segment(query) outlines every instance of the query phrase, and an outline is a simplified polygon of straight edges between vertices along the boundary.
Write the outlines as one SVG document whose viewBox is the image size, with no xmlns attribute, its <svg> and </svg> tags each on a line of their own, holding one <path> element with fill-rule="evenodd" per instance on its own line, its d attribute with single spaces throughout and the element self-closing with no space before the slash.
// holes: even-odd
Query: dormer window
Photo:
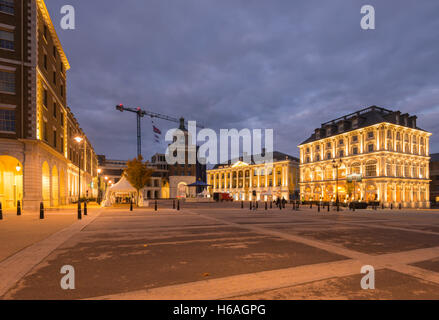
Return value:
<svg viewBox="0 0 439 320">
<path fill-rule="evenodd" d="M 358 127 L 358 119 L 354 119 L 352 122 L 352 126 L 354 129 Z"/>
<path fill-rule="evenodd" d="M 310 151 L 309 147 L 307 148 L 306 149 L 306 153 L 309 153 Z"/>
<path fill-rule="evenodd" d="M 331 148 L 331 143 L 329 141 L 327 144 L 327 148 Z"/>
<path fill-rule="evenodd" d="M 343 145 L 344 144 L 344 140 L 342 139 L 339 140 L 339 145 Z"/>
<path fill-rule="evenodd" d="M 374 138 L 374 132 L 373 131 L 369 131 L 368 134 L 368 138 L 370 139 Z"/>
<path fill-rule="evenodd" d="M 352 137 L 352 142 L 358 142 L 358 136 L 356 135 Z"/>
</svg>

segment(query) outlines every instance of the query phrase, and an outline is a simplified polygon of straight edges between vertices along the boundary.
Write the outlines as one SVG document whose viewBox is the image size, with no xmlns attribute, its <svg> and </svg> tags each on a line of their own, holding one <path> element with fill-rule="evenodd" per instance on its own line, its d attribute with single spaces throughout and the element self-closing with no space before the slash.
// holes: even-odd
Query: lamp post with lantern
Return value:
<svg viewBox="0 0 439 320">
<path fill-rule="evenodd" d="M 98 182 L 98 197 L 97 201 L 99 205 L 101 202 L 101 179 L 100 174 L 102 173 L 102 169 L 98 168 L 97 170 Z"/>
<path fill-rule="evenodd" d="M 341 165 L 342 161 L 340 158 L 339 162 L 334 159 L 332 163 L 333 163 L 333 167 L 336 171 L 336 203 L 337 211 L 340 211 L 339 204 L 338 184 L 338 169 Z"/>
<path fill-rule="evenodd" d="M 81 148 L 79 148 L 79 154 L 78 173 L 78 219 L 82 219 L 81 206 Z M 83 140 L 83 138 L 79 136 L 78 136 L 73 139 L 78 143 L 78 147 L 80 145 Z"/>
</svg>

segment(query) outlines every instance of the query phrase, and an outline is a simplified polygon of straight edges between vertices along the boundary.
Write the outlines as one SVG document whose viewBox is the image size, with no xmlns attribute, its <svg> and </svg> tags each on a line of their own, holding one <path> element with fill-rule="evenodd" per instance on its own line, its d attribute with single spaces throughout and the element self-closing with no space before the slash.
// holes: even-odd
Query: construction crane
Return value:
<svg viewBox="0 0 439 320">
<path fill-rule="evenodd" d="M 151 118 L 156 118 L 178 123 L 180 124 L 180 128 L 185 126 L 187 123 L 182 116 L 180 119 L 179 119 L 157 113 L 150 111 L 141 109 L 140 107 L 134 108 L 125 107 L 122 103 L 116 106 L 116 110 L 118 110 L 121 112 L 127 111 L 129 112 L 136 113 L 137 117 L 137 152 L 138 156 L 141 156 L 141 120 L 144 116 L 148 116 Z M 203 126 L 197 125 L 198 128 L 204 128 Z"/>
</svg>

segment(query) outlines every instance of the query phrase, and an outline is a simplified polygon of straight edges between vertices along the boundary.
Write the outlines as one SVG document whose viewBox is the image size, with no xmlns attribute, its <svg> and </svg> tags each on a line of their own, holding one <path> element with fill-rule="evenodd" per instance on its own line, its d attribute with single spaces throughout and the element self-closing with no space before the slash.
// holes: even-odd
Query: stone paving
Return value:
<svg viewBox="0 0 439 320">
<path fill-rule="evenodd" d="M 366 210 L 330 212 L 301 207 L 299 212 L 289 206 L 284 210 L 275 209 L 251 211 L 247 208 L 241 209 L 239 203 L 201 204 L 182 204 L 182 211 L 173 210 L 170 202 L 160 202 L 158 212 L 148 209 L 103 209 L 40 242 L 0 262 L 0 295 L 4 299 L 439 299 L 439 212 L 432 210 Z M 360 288 L 361 268 L 365 265 L 372 265 L 376 271 L 376 290 L 364 290 Z M 62 290 L 60 285 L 62 265 L 72 265 L 75 269 L 76 290 Z"/>
</svg>

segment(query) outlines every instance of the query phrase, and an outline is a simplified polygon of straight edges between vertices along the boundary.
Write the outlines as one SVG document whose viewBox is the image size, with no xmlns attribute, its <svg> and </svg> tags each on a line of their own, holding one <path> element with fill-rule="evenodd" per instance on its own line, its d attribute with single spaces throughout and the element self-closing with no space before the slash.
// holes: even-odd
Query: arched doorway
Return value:
<svg viewBox="0 0 439 320">
<path fill-rule="evenodd" d="M 52 194 L 52 206 L 56 206 L 55 207 L 59 205 L 59 180 L 57 167 L 54 165 L 52 169 Z"/>
<path fill-rule="evenodd" d="M 67 201 L 66 202 L 66 198 L 65 179 L 65 174 L 64 170 L 61 169 L 59 173 L 59 196 L 60 194 L 59 203 L 62 205 L 66 205 Z"/>
<path fill-rule="evenodd" d="M 45 208 L 50 206 L 50 177 L 51 175 L 49 166 L 47 162 L 44 162 L 42 166 L 42 195 Z"/>
<path fill-rule="evenodd" d="M 188 188 L 186 183 L 185 182 L 181 182 L 178 184 L 177 191 L 177 197 L 180 198 L 186 198 L 188 193 Z"/>
<path fill-rule="evenodd" d="M 16 158 L 9 156 L 0 156 L 0 201 L 2 204 L 3 208 L 12 208 L 16 207 L 17 201 L 22 201 L 23 193 L 23 167 L 21 163 Z"/>
</svg>

